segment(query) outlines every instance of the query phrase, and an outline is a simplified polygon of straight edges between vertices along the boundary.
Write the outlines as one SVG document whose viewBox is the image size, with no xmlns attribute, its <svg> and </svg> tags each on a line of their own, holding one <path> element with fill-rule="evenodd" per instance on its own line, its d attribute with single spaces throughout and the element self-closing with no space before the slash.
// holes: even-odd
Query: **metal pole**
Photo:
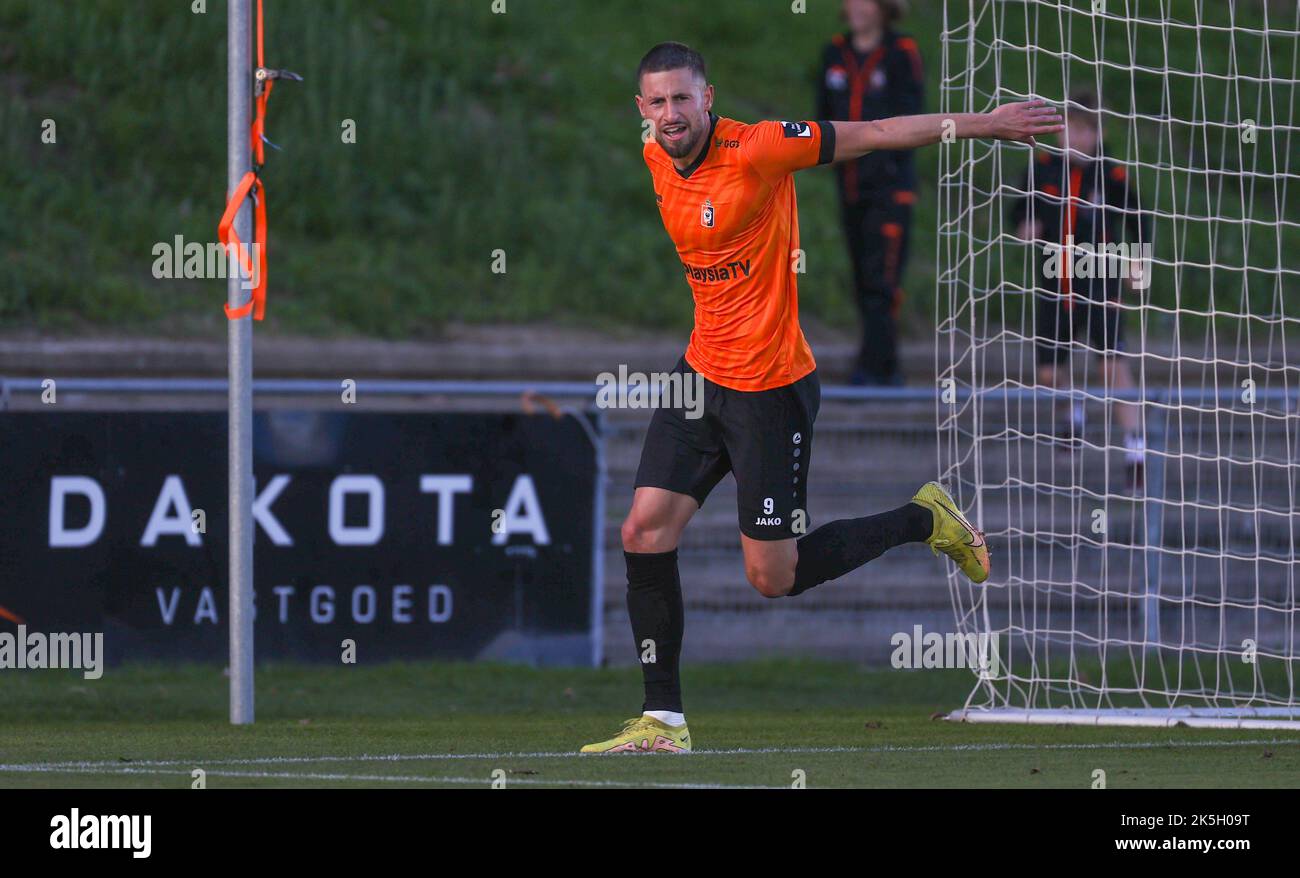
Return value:
<svg viewBox="0 0 1300 878">
<path fill-rule="evenodd" d="M 604 626 L 604 588 L 605 566 L 604 536 L 605 532 L 605 511 L 608 471 L 605 446 L 606 438 L 606 424 L 602 411 L 598 408 L 590 410 L 590 419 L 587 431 L 593 445 L 596 462 L 593 535 L 593 589 L 591 613 L 591 666 L 600 668 L 604 658 L 603 630 Z M 578 414 L 580 420 L 588 415 Z"/>
<path fill-rule="evenodd" d="M 230 723 L 248 724 L 254 721 L 253 637 L 253 528 L 251 511 L 254 489 L 252 461 L 252 315 L 228 321 L 228 403 L 229 625 Z M 252 63 L 251 0 L 228 0 L 228 197 L 251 167 L 249 135 L 251 125 Z M 242 305 L 248 299 L 237 254 L 228 257 L 228 300 L 232 306 Z M 251 241 L 251 204 L 246 200 L 236 215 L 234 227 L 240 241 Z"/>
<path fill-rule="evenodd" d="M 1146 484 L 1144 508 L 1144 537 L 1146 584 L 1144 607 L 1144 624 L 1147 649 L 1158 648 L 1170 639 L 1162 640 L 1160 620 L 1162 575 L 1164 499 L 1165 481 L 1165 450 L 1167 446 L 1168 421 L 1167 412 L 1158 408 L 1148 418 L 1149 425 L 1146 431 L 1147 453 L 1145 479 Z"/>
</svg>

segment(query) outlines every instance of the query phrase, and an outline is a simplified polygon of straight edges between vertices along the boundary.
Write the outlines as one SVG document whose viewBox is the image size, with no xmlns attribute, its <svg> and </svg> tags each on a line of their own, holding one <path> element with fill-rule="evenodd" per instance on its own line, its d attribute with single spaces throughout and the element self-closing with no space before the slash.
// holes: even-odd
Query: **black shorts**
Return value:
<svg viewBox="0 0 1300 878">
<path fill-rule="evenodd" d="M 1067 300 L 1057 296 L 1038 296 L 1036 303 L 1036 339 L 1037 361 L 1041 365 L 1066 363 L 1072 351 L 1090 350 L 1103 355 L 1123 350 L 1122 325 L 1122 311 L 1114 300 L 1100 300 L 1075 294 Z"/>
<path fill-rule="evenodd" d="M 703 378 L 703 404 L 700 418 L 682 408 L 660 407 L 652 415 L 635 481 L 635 487 L 655 487 L 692 496 L 701 507 L 710 492 L 729 471 L 736 477 L 740 531 L 758 541 L 796 538 L 811 529 L 806 502 L 806 489 L 810 464 L 814 422 L 820 405 L 820 383 L 815 371 L 792 384 L 768 390 L 748 392 L 730 389 Z M 683 357 L 674 369 L 693 380 L 695 373 Z"/>
</svg>

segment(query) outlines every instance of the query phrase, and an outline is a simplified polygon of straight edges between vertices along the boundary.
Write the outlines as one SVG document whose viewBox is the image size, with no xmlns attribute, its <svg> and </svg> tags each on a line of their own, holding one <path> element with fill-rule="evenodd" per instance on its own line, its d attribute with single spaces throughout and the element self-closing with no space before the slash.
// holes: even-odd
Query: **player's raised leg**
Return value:
<svg viewBox="0 0 1300 878">
<path fill-rule="evenodd" d="M 747 577 L 756 590 L 767 597 L 793 596 L 859 568 L 897 545 L 924 541 L 935 553 L 946 553 L 973 582 L 985 582 L 992 568 L 984 535 L 969 522 L 946 491 L 935 481 L 922 487 L 908 504 L 867 517 L 831 521 L 800 539 L 761 540 L 742 535 Z"/>
<path fill-rule="evenodd" d="M 758 592 L 769 598 L 797 595 L 821 583 L 841 577 L 898 545 L 926 541 L 934 551 L 947 553 L 972 580 L 982 583 L 989 576 L 989 556 L 982 535 L 969 523 L 943 488 L 932 482 L 922 487 L 909 503 L 878 514 L 832 521 L 806 534 L 808 481 L 813 457 L 814 423 L 820 406 L 820 390 L 816 372 L 788 386 L 754 393 L 721 390 L 721 429 L 737 483 L 738 511 L 747 578 Z"/>
<path fill-rule="evenodd" d="M 747 577 L 758 593 L 771 598 L 795 595 L 854 570 L 896 546 L 911 542 L 926 542 L 953 557 L 972 580 L 983 581 L 988 575 L 988 555 L 982 539 L 960 540 L 952 529 L 965 520 L 945 492 L 934 483 L 923 487 L 909 503 L 878 514 L 832 521 L 808 533 L 808 480 L 813 459 L 814 425 L 820 405 L 820 383 L 815 371 L 790 385 L 758 392 L 720 390 L 719 423 L 737 484 L 738 515 Z M 954 518 L 942 509 L 951 508 L 958 517 Z"/>
<path fill-rule="evenodd" d="M 932 534 L 931 513 L 916 504 L 909 503 L 891 510 L 858 518 L 836 520 L 823 525 L 799 540 L 797 544 L 797 564 L 790 594 L 798 595 L 819 584 L 838 578 L 880 556 L 893 547 L 907 543 L 924 541 Z"/>
</svg>

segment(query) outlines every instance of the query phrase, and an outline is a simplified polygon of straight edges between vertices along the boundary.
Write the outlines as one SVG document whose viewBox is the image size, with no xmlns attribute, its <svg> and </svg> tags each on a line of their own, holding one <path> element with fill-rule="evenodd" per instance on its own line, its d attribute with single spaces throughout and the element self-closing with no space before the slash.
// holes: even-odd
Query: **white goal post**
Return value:
<svg viewBox="0 0 1300 878">
<path fill-rule="evenodd" d="M 950 718 L 984 722 L 1300 729 L 1300 602 L 1297 501 L 1300 475 L 1300 2 L 1292 0 L 943 0 L 941 112 L 981 111 L 1011 100 L 1041 97 L 1071 112 L 1070 121 L 1101 119 L 1101 150 L 1111 162 L 1090 178 L 1084 153 L 1064 154 L 1061 137 L 1027 145 L 959 140 L 939 147 L 936 370 L 939 477 L 987 532 L 995 573 L 983 587 L 951 574 L 950 589 L 959 632 L 997 635 L 998 663 Z M 1100 215 L 1117 218 L 1103 234 L 1147 246 L 1147 273 L 1117 284 L 1049 274 L 1052 247 L 1072 267 L 1094 241 L 1064 238 Z M 1121 186 L 1079 184 L 1079 180 L 1122 180 Z"/>
</svg>

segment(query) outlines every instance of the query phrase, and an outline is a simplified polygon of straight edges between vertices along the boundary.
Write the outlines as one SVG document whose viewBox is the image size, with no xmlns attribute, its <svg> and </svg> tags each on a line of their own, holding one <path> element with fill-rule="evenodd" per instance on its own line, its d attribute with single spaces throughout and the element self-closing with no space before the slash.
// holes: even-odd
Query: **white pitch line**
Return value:
<svg viewBox="0 0 1300 878">
<path fill-rule="evenodd" d="M 20 764 L 0 764 L 0 772 L 63 767 L 72 769 L 87 768 L 118 768 L 128 765 L 143 767 L 180 767 L 299 764 L 338 762 L 379 762 L 583 758 L 595 758 L 596 754 L 582 754 L 575 751 L 525 751 L 513 752 L 419 754 L 365 754 L 349 756 L 336 755 L 313 757 L 264 757 L 218 760 L 145 760 L 88 762 L 84 761 Z M 661 756 L 699 757 L 720 755 L 807 754 L 866 752 L 866 748 L 854 747 L 827 747 L 823 748 L 746 748 L 694 751 L 684 754 L 652 754 Z M 651 754 L 616 754 L 620 756 L 647 755 Z"/>
<path fill-rule="evenodd" d="M 596 756 L 569 751 L 417 754 L 377 754 L 288 757 L 282 756 L 216 760 L 207 759 L 177 760 L 99 761 L 0 764 L 0 772 L 16 773 L 122 769 L 126 767 L 149 768 L 270 765 L 426 761 L 598 758 Z M 774 754 L 794 755 L 844 753 L 877 754 L 995 752 L 1005 751 L 1126 750 L 1300 745 L 1300 737 L 1295 738 L 1215 741 L 1155 741 L 1033 744 L 1029 743 L 984 743 L 916 746 L 883 745 L 874 747 L 772 748 L 747 748 L 700 750 L 678 755 L 696 758 L 714 756 L 740 756 Z M 649 754 L 618 754 L 612 758 Z"/>
<path fill-rule="evenodd" d="M 1300 745 L 1300 737 L 1292 738 L 1252 740 L 1206 741 L 1149 741 L 1127 742 L 1024 744 L 1002 743 L 907 746 L 884 745 L 867 751 L 878 753 L 905 752 L 939 752 L 1046 750 L 1111 750 L 1174 749 L 1182 747 L 1199 748 L 1281 745 Z"/>
<path fill-rule="evenodd" d="M 244 771 L 206 771 L 207 777 L 302 780 L 469 785 L 490 786 L 494 780 L 490 777 L 471 777 L 404 775 L 360 775 L 340 773 Z M 745 785 L 625 781 L 524 778 L 511 777 L 506 780 L 506 785 L 571 786 L 611 788 L 642 787 L 680 789 L 786 789 L 783 786 Z M 192 777 L 188 771 L 174 771 L 150 768 L 119 767 L 112 769 L 47 769 L 53 771 L 84 774 L 139 775 Z"/>
</svg>

